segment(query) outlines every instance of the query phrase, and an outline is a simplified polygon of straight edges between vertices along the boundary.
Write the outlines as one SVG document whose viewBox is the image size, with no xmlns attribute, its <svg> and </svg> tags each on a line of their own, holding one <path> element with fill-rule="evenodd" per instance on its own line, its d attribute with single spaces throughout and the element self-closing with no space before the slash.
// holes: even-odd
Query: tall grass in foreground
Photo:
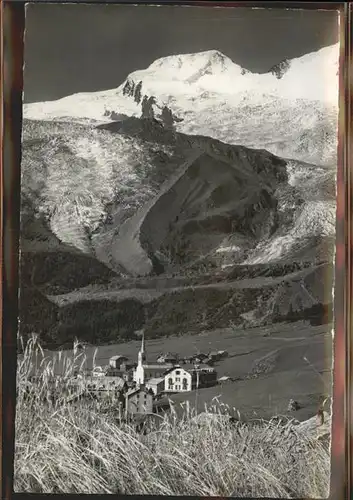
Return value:
<svg viewBox="0 0 353 500">
<path fill-rule="evenodd" d="M 16 424 L 15 470 L 15 491 L 46 493 L 103 493 L 212 496 L 244 496 L 294 498 L 318 498 L 328 496 L 330 464 L 329 448 L 318 441 L 296 432 L 295 427 L 291 422 L 281 426 L 274 420 L 251 428 L 243 424 L 229 425 L 225 419 L 217 418 L 217 408 L 207 409 L 209 418 L 203 423 L 197 420 L 191 408 L 187 406 L 184 418 L 178 418 L 173 410 L 161 418 L 160 425 L 151 427 L 147 434 L 138 433 L 133 426 L 119 422 L 113 411 L 103 412 L 96 402 L 67 403 L 64 396 L 53 403 L 46 403 L 41 396 L 47 392 L 53 369 L 53 362 L 41 361 L 42 375 L 31 387 L 32 397 L 28 398 L 23 388 L 32 368 L 33 353 L 41 348 L 32 340 L 28 344 L 18 368 L 18 394 Z M 59 382 L 58 390 L 64 395 L 75 365 L 72 361 L 66 365 L 67 370 Z"/>
</svg>

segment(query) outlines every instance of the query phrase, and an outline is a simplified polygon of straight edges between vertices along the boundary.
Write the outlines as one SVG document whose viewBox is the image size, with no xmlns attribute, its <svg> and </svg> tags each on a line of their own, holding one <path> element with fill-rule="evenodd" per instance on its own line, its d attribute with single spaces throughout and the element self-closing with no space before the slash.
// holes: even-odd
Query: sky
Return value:
<svg viewBox="0 0 353 500">
<path fill-rule="evenodd" d="M 132 71 L 145 68 L 158 58 L 170 55 L 217 49 L 242 66 L 254 72 L 265 72 L 283 59 L 297 57 L 338 42 L 338 14 L 334 11 L 323 11 L 268 9 L 165 6 L 95 4 L 28 4 L 26 11 L 24 86 L 24 102 L 36 102 L 56 99 L 79 92 L 90 92 L 118 87 Z"/>
</svg>

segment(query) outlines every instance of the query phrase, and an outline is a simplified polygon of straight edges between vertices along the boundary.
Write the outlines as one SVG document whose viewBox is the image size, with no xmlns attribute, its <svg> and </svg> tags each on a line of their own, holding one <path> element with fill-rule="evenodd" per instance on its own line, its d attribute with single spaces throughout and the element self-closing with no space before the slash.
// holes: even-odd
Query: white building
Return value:
<svg viewBox="0 0 353 500">
<path fill-rule="evenodd" d="M 203 364 L 197 364 L 193 363 L 180 365 L 176 365 L 171 363 L 161 364 L 163 363 L 149 364 L 146 361 L 144 332 L 142 336 L 141 348 L 138 354 L 138 363 L 136 368 L 133 373 L 133 379 L 137 387 L 145 387 L 152 390 L 154 395 L 161 394 L 162 392 L 173 393 L 188 392 L 203 387 L 208 387 L 217 384 L 217 374 L 213 367 Z"/>
<path fill-rule="evenodd" d="M 193 372 L 188 371 L 181 367 L 175 367 L 168 371 L 165 376 L 164 381 L 164 388 L 165 392 L 187 392 L 193 390 Z"/>
<path fill-rule="evenodd" d="M 213 368 L 206 365 L 195 365 L 192 364 L 188 365 L 176 366 L 166 372 L 165 377 L 165 392 L 173 393 L 186 392 L 205 387 L 209 387 L 217 384 L 217 373 Z"/>
</svg>

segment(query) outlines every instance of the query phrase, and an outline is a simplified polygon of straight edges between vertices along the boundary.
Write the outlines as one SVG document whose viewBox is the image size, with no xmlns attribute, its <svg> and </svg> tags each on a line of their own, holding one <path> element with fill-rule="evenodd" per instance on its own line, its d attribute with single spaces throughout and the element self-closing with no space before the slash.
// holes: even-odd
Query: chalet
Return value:
<svg viewBox="0 0 353 500">
<path fill-rule="evenodd" d="M 114 355 L 116 356 L 112 356 L 109 361 L 109 366 L 114 369 L 120 369 L 120 367 L 128 361 L 128 358 L 124 356 L 120 355 Z"/>
<path fill-rule="evenodd" d="M 196 382 L 196 387 L 202 388 L 207 387 L 213 386 L 217 384 L 217 374 L 216 370 L 212 367 L 208 365 L 204 364 L 196 364 L 188 368 L 195 374 Z"/>
<path fill-rule="evenodd" d="M 176 354 L 166 353 L 165 354 L 161 354 L 157 359 L 157 363 L 164 364 L 176 364 L 178 361 L 178 357 Z"/>
<path fill-rule="evenodd" d="M 206 365 L 199 365 L 189 364 L 191 365 L 186 365 L 174 367 L 165 374 L 165 392 L 186 392 L 200 388 L 212 386 L 217 384 L 217 373 L 213 368 Z"/>
<path fill-rule="evenodd" d="M 204 363 L 191 363 L 193 364 L 185 365 L 186 369 L 193 369 L 204 372 L 211 373 L 215 373 L 215 369 L 212 367 Z"/>
<path fill-rule="evenodd" d="M 196 370 L 196 373 L 198 377 L 198 387 L 201 388 L 209 387 L 213 386 L 217 384 L 217 371 L 201 370 L 200 371 Z"/>
<path fill-rule="evenodd" d="M 153 394 L 144 386 L 139 386 L 128 391 L 125 396 L 125 409 L 127 414 L 135 414 L 152 413 L 153 409 Z"/>
<path fill-rule="evenodd" d="M 165 379 L 164 377 L 161 377 L 157 378 L 153 378 L 149 379 L 146 383 L 146 387 L 147 389 L 151 389 L 154 395 L 160 395 L 165 389 Z"/>
<path fill-rule="evenodd" d="M 106 375 L 120 377 L 127 381 L 127 382 L 133 380 L 133 374 L 134 370 L 137 366 L 136 363 L 130 363 L 124 362 L 118 367 L 120 368 L 113 368 L 111 365 L 107 370 Z"/>
<path fill-rule="evenodd" d="M 135 368 L 136 368 L 137 364 L 138 363 L 125 361 L 120 365 L 120 370 L 123 372 L 129 371 Z"/>
<path fill-rule="evenodd" d="M 219 361 L 222 357 L 219 351 L 213 351 L 209 353 L 208 358 L 210 360 L 214 362 L 217 361 Z"/>
<path fill-rule="evenodd" d="M 203 353 L 198 353 L 194 355 L 193 354 L 192 358 L 191 358 L 193 362 L 200 363 L 204 361 L 204 360 L 208 358 L 208 355 L 207 355 Z"/>
<path fill-rule="evenodd" d="M 194 379 L 193 374 L 191 370 L 187 370 L 180 366 L 181 367 L 175 367 L 169 370 L 165 375 L 164 380 L 165 384 L 164 391 L 167 392 L 186 392 L 191 391 L 194 387 Z"/>
</svg>

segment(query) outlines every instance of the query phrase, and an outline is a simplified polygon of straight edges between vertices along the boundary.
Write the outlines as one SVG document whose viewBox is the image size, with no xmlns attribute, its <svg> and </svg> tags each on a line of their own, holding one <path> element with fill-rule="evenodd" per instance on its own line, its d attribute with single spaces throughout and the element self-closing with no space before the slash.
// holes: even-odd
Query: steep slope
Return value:
<svg viewBox="0 0 353 500">
<path fill-rule="evenodd" d="M 278 229 L 274 233 L 272 237 L 260 242 L 254 251 L 249 254 L 246 263 L 269 262 L 275 260 L 303 259 L 305 255 L 315 252 L 315 259 L 322 259 L 322 253 L 326 245 L 331 255 L 334 247 L 333 237 L 335 233 L 336 215 L 336 176 L 334 171 L 329 171 L 308 165 L 299 165 L 294 161 L 286 163 L 289 176 L 288 186 L 281 186 L 276 193 L 278 204 Z"/>
<path fill-rule="evenodd" d="M 88 285 L 100 285 L 110 283 L 112 279 L 122 275 L 113 271 L 91 255 L 82 252 L 73 246 L 64 243 L 52 232 L 48 223 L 42 215 L 28 197 L 22 196 L 21 232 L 20 245 L 21 249 L 20 262 L 20 316 L 19 333 L 25 339 L 33 333 L 39 334 L 44 345 L 58 347 L 62 339 L 58 333 L 59 309 L 46 296 L 52 294 L 66 294 Z"/>
<path fill-rule="evenodd" d="M 285 161 L 265 151 L 230 145 L 202 136 L 189 136 L 168 130 L 155 120 L 131 118 L 121 124 L 113 123 L 98 127 L 50 122 L 26 122 L 24 132 L 22 192 L 23 214 L 30 221 L 42 219 L 59 241 L 104 263 L 120 274 L 135 274 L 179 270 L 199 262 L 218 267 L 244 262 L 251 263 L 288 259 L 321 245 L 320 239 L 334 236 L 335 202 L 335 176 L 333 171 L 296 161 Z"/>
<path fill-rule="evenodd" d="M 169 168 L 173 170 L 175 162 L 180 161 L 176 154 L 173 160 L 163 146 L 144 142 L 126 135 L 113 136 L 106 132 L 85 125 L 50 122 L 24 121 L 23 131 L 22 184 L 22 216 L 31 222 L 34 214 L 36 221 L 41 217 L 58 240 L 88 255 L 95 255 L 97 246 L 95 236 L 103 225 L 108 231 L 114 232 L 110 217 L 111 206 L 118 207 L 121 220 L 128 217 L 140 206 L 155 195 Z M 101 252 L 99 259 L 104 261 L 105 257 Z"/>
<path fill-rule="evenodd" d="M 208 164 L 204 168 L 196 163 L 188 167 L 189 173 L 180 179 L 169 194 L 162 190 L 148 207 L 144 207 L 137 217 L 145 217 L 147 209 L 148 217 L 152 222 L 144 234 L 160 235 L 166 226 L 160 223 L 175 209 L 175 203 L 185 202 L 188 189 L 192 192 L 193 220 L 188 221 L 187 209 L 182 216 L 178 211 L 168 219 L 169 236 L 163 236 L 165 244 L 151 245 L 166 265 L 170 259 L 187 264 L 194 259 L 202 263 L 208 262 L 214 266 L 233 265 L 238 262 L 266 262 L 276 260 L 292 260 L 295 256 L 312 260 L 325 260 L 330 252 L 335 229 L 335 171 L 292 160 L 286 162 L 286 176 L 283 167 L 283 159 L 276 165 L 274 157 L 268 156 L 266 152 L 254 151 L 252 163 L 262 187 L 253 189 L 254 176 L 245 178 L 247 171 L 246 159 L 251 150 L 239 147 L 232 147 L 198 136 L 189 137 L 164 130 L 160 124 L 143 120 L 131 119 L 123 123 L 100 126 L 112 131 L 164 144 L 180 146 L 191 139 L 196 148 L 206 152 Z M 218 227 L 210 238 L 209 222 L 217 220 Z M 221 232 L 222 220 L 229 223 L 232 230 Z M 181 197 L 176 197 L 176 189 L 182 186 L 183 178 L 185 185 Z M 241 177 L 246 182 L 240 198 L 237 190 L 241 184 Z M 225 162 L 229 166 L 228 175 L 221 174 Z M 266 190 L 272 196 L 256 200 L 260 192 L 263 197 Z M 238 167 L 241 173 L 232 188 Z M 185 231 L 190 233 L 185 240 Z M 259 228 L 263 231 L 263 236 L 258 232 Z M 148 246 L 148 235 L 144 239 Z M 196 248 L 192 243 L 193 238 L 196 242 Z M 211 172 L 215 174 L 214 178 L 210 178 Z M 176 260 L 175 251 L 180 255 Z M 196 205 L 201 201 L 202 208 Z M 178 249 L 173 243 L 178 242 Z M 201 186 L 203 181 L 207 187 Z M 201 194 L 206 201 L 200 199 Z"/>
<path fill-rule="evenodd" d="M 271 187 L 264 185 L 259 177 L 252 172 L 247 161 L 247 151 L 244 147 L 239 152 L 238 160 L 231 162 L 205 153 L 197 157 L 187 168 L 171 188 L 163 190 L 141 225 L 141 240 L 153 255 L 157 252 L 164 254 L 164 262 L 182 265 L 191 262 L 218 247 L 225 236 L 231 234 L 245 253 L 253 246 L 253 242 L 262 238 L 266 238 L 271 231 L 275 220 L 276 200 L 273 195 L 275 180 L 271 183 Z M 273 172 L 280 172 L 281 166 L 285 177 L 284 163 L 278 159 L 272 158 Z M 259 153 L 255 161 L 261 164 L 271 161 L 265 152 Z"/>
<path fill-rule="evenodd" d="M 147 101 L 152 99 L 149 112 L 160 118 L 164 106 L 168 108 L 178 130 L 188 134 L 201 134 L 234 144 L 240 144 L 254 148 L 264 148 L 280 156 L 328 165 L 335 165 L 337 144 L 338 64 L 339 48 L 338 44 L 278 65 L 286 71 L 275 68 L 265 74 L 254 74 L 236 64 L 223 54 L 215 50 L 192 54 L 186 54 L 166 57 L 153 62 L 147 69 L 135 71 L 117 89 L 101 92 L 77 94 L 56 101 L 24 105 L 24 114 L 26 118 L 52 120 L 107 121 L 111 119 L 123 120 L 125 116 L 140 116 Z"/>
</svg>

